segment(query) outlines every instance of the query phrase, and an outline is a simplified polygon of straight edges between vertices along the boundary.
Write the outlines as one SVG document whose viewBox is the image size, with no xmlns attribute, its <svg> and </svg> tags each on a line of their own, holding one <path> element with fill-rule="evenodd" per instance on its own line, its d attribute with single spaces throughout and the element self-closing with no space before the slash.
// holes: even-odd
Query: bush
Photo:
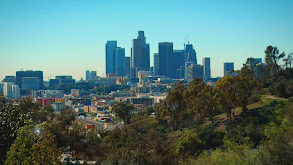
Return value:
<svg viewBox="0 0 293 165">
<path fill-rule="evenodd" d="M 293 103 L 293 97 L 291 97 L 287 100 L 291 103 Z"/>
</svg>

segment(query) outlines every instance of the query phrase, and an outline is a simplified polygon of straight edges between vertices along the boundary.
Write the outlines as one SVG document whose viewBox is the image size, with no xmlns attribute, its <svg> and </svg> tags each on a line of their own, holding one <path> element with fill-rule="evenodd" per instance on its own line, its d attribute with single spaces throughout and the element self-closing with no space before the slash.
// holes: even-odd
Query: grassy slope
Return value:
<svg viewBox="0 0 293 165">
<path fill-rule="evenodd" d="M 288 99 L 279 98 L 271 95 L 262 95 L 261 100 L 261 101 L 251 104 L 247 106 L 248 110 L 249 111 L 254 110 L 258 110 L 265 106 L 270 104 L 273 100 L 282 100 L 286 103 Z M 228 120 L 226 113 L 222 113 L 222 114 L 217 115 L 214 117 L 214 121 L 217 126 L 216 130 L 221 131 L 226 131 L 226 127 L 225 124 Z M 194 129 L 192 128 L 186 128 L 182 130 L 184 131 L 177 130 L 179 131 L 170 132 L 169 137 L 180 137 L 182 134 L 195 133 Z M 242 109 L 241 107 L 237 107 L 234 112 L 235 116 L 236 117 L 231 119 L 234 120 L 242 113 Z M 203 123 L 203 125 L 207 125 L 211 124 L 211 121 L 207 118 L 206 118 L 202 121 Z"/>
<path fill-rule="evenodd" d="M 261 97 L 261 101 L 257 102 L 253 104 L 247 105 L 248 111 L 260 109 L 265 106 L 270 104 L 273 100 L 282 100 L 286 102 L 288 100 L 286 99 L 280 98 L 270 95 L 264 95 Z M 215 119 L 215 123 L 218 125 L 217 130 L 225 131 L 225 124 L 228 119 L 226 113 L 222 113 L 222 114 L 217 115 L 213 118 Z M 242 112 L 242 108 L 240 107 L 236 107 L 234 111 L 235 117 L 236 119 Z M 210 124 L 211 122 L 206 117 L 205 122 L 206 120 L 205 124 Z M 233 117 L 232 119 L 234 119 Z"/>
</svg>

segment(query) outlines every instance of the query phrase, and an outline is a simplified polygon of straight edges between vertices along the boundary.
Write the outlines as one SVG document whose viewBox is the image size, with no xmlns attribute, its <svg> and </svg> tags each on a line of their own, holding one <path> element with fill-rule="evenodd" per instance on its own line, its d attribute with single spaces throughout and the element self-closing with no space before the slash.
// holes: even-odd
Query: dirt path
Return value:
<svg viewBox="0 0 293 165">
<path fill-rule="evenodd" d="M 287 99 L 278 97 L 271 95 L 266 95 L 265 98 L 274 99 L 287 100 L 289 99 Z"/>
</svg>

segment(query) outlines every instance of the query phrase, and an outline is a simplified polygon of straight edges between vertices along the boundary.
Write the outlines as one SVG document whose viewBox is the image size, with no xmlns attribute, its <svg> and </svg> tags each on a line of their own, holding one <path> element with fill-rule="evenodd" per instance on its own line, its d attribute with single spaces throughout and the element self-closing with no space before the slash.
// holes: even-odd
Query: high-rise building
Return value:
<svg viewBox="0 0 293 165">
<path fill-rule="evenodd" d="M 176 78 L 179 79 L 185 79 L 185 66 L 180 66 L 179 69 L 176 70 Z"/>
<path fill-rule="evenodd" d="M 4 96 L 8 99 L 11 99 L 20 98 L 20 90 L 18 86 L 19 85 L 14 85 L 14 84 L 9 82 L 5 82 L 3 88 L 3 92 Z"/>
<path fill-rule="evenodd" d="M 154 73 L 155 75 L 159 75 L 159 54 L 158 53 L 154 53 Z"/>
<path fill-rule="evenodd" d="M 143 70 L 148 71 L 150 68 L 150 61 L 149 48 L 149 44 L 146 44 L 146 39 L 144 35 L 144 31 L 140 31 L 139 30 L 137 39 L 133 39 L 131 53 L 131 74 L 132 76 L 137 78 L 138 76 L 138 72 L 139 70 Z"/>
<path fill-rule="evenodd" d="M 125 74 L 126 76 L 130 76 L 130 57 L 125 57 Z"/>
<path fill-rule="evenodd" d="M 190 82 L 193 78 L 193 68 L 191 66 L 194 64 L 191 62 L 186 62 L 185 65 L 185 70 L 184 68 L 185 74 L 184 73 L 185 79 L 184 77 L 185 81 Z"/>
<path fill-rule="evenodd" d="M 186 78 L 187 82 L 191 82 L 192 81 L 194 77 L 199 77 L 202 81 L 204 73 L 203 72 L 203 67 L 202 65 L 189 63 L 188 62 L 186 63 L 187 65 L 190 64 L 187 68 L 187 74 Z"/>
<path fill-rule="evenodd" d="M 193 77 L 198 77 L 202 79 L 200 80 L 203 80 L 204 74 L 204 70 L 202 65 L 196 64 L 194 64 L 192 65 L 193 69 Z"/>
<path fill-rule="evenodd" d="M 36 90 L 40 89 L 39 82 L 39 78 L 37 77 L 23 77 L 22 80 L 22 89 L 27 90 Z"/>
<path fill-rule="evenodd" d="M 11 82 L 15 84 L 16 84 L 16 77 L 14 76 L 5 76 L 4 80 L 1 82 Z"/>
<path fill-rule="evenodd" d="M 3 90 L 4 97 L 9 98 L 13 97 L 12 96 L 12 85 L 14 84 L 10 83 L 4 83 Z"/>
<path fill-rule="evenodd" d="M 228 73 L 232 70 L 234 70 L 234 63 L 232 62 L 228 62 L 224 63 L 224 76 L 228 74 L 230 74 Z"/>
<path fill-rule="evenodd" d="M 120 47 L 117 47 L 115 51 L 115 73 L 119 74 L 117 75 L 120 76 L 125 76 L 125 49 Z"/>
<path fill-rule="evenodd" d="M 3 94 L 3 90 L 5 82 L 0 82 L 0 94 Z"/>
<path fill-rule="evenodd" d="M 88 70 L 86 70 L 86 81 L 89 81 L 90 79 L 90 71 Z"/>
<path fill-rule="evenodd" d="M 211 77 L 210 61 L 210 58 L 209 57 L 205 57 L 204 59 L 203 57 L 203 68 L 204 74 L 203 81 L 207 81 L 205 82 L 209 81 L 209 80 Z"/>
<path fill-rule="evenodd" d="M 96 71 L 92 71 L 91 70 L 89 79 L 91 80 L 95 80 L 97 76 L 97 75 Z"/>
<path fill-rule="evenodd" d="M 168 77 L 172 77 L 173 76 L 172 69 L 172 65 L 173 47 L 173 43 L 171 42 L 162 42 L 158 44 L 159 48 L 159 75 Z M 176 74 L 176 69 L 175 71 L 175 76 Z"/>
<path fill-rule="evenodd" d="M 184 52 L 185 56 L 185 62 L 192 62 L 193 64 L 197 64 L 197 58 L 196 53 L 194 49 L 192 44 L 185 44 L 185 48 Z"/>
<path fill-rule="evenodd" d="M 20 87 L 18 88 L 23 89 L 22 86 L 22 82 L 24 77 L 37 77 L 39 80 L 39 88 L 43 88 L 43 71 L 36 71 L 29 70 L 25 71 L 17 71 L 16 74 L 16 84 Z"/>
<path fill-rule="evenodd" d="M 170 72 L 170 78 L 176 78 L 176 70 L 181 68 L 180 67 L 180 66 L 184 66 L 185 65 L 185 61 L 184 50 L 174 50 L 173 53 L 171 61 L 172 66 L 169 68 L 172 69 L 168 72 Z"/>
<path fill-rule="evenodd" d="M 107 41 L 106 46 L 106 74 L 111 73 L 115 73 L 115 50 L 117 46 L 117 41 Z"/>
</svg>

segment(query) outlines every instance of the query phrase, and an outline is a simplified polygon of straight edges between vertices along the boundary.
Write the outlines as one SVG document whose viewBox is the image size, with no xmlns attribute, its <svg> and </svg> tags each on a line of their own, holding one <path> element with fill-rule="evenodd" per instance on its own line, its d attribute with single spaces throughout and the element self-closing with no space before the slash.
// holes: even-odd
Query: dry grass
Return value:
<svg viewBox="0 0 293 165">
<path fill-rule="evenodd" d="M 255 108 L 260 108 L 271 103 L 272 101 L 276 99 L 280 99 L 284 100 L 285 99 L 275 97 L 275 96 L 268 95 L 265 95 L 261 96 L 261 101 L 257 102 L 253 104 L 251 104 L 247 106 L 248 110 L 257 109 Z M 219 126 L 215 129 L 220 131 L 224 131 L 226 130 L 225 125 L 225 123 L 229 120 L 226 114 L 227 113 L 224 113 L 217 115 L 214 117 L 214 122 Z M 237 117 L 242 113 L 242 108 L 240 107 L 238 107 L 234 109 L 234 117 L 232 117 L 232 120 Z M 212 124 L 211 123 L 211 121 L 208 121 L 207 117 L 206 119 L 206 123 L 204 125 Z"/>
</svg>

